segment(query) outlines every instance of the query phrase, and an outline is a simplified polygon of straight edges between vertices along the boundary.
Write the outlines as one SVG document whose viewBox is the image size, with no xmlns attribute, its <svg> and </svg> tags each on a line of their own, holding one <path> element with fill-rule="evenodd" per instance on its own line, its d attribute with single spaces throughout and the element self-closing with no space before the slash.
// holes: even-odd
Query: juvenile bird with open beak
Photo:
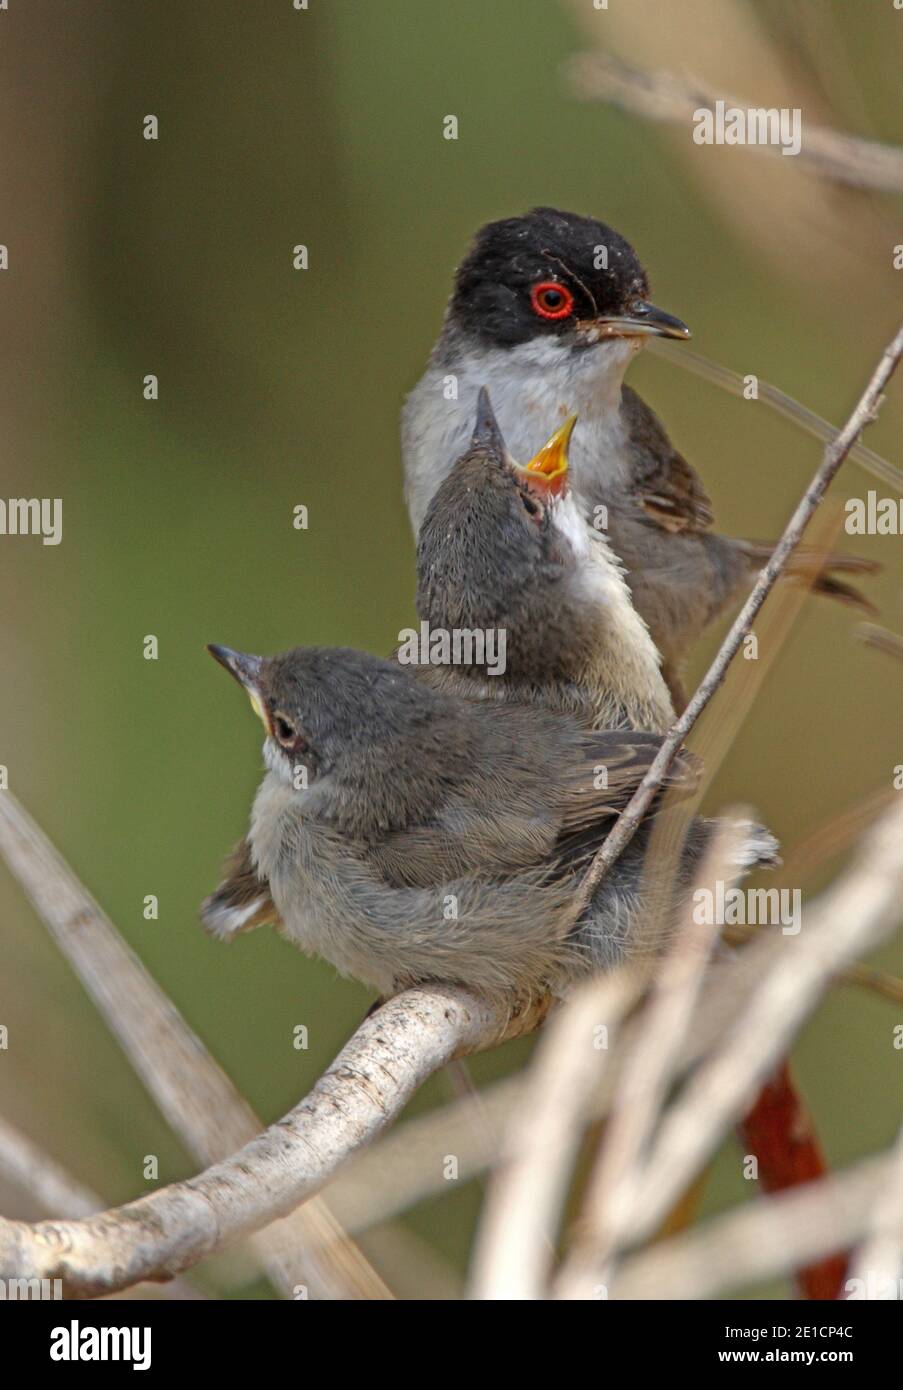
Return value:
<svg viewBox="0 0 903 1390">
<path fill-rule="evenodd" d="M 301 648 L 267 659 L 213 646 L 210 653 L 243 685 L 264 725 L 266 774 L 256 797 L 248 837 L 226 880 L 201 908 L 209 931 L 225 939 L 272 920 L 288 939 L 384 996 L 421 981 L 444 981 L 514 998 L 565 990 L 570 981 L 649 947 L 643 868 L 645 827 L 603 881 L 575 927 L 570 924 L 572 905 L 584 868 L 651 762 L 661 741 L 649 733 L 592 730 L 560 710 L 461 699 L 432 690 L 393 662 L 345 649 Z M 752 827 L 741 865 L 773 860 L 776 842 L 759 827 Z M 710 834 L 710 822 L 694 822 L 681 868 L 685 886 Z M 696 785 L 697 762 L 683 754 L 670 773 L 670 786 L 680 794 Z"/>
<path fill-rule="evenodd" d="M 586 718 L 593 727 L 666 731 L 675 715 L 661 669 L 661 660 L 644 621 L 635 610 L 622 568 L 603 533 L 586 526 L 571 489 L 568 450 L 577 417 L 568 418 L 524 467 L 510 457 L 484 387 L 479 393 L 476 424 L 470 446 L 441 483 L 430 502 L 420 531 L 417 553 L 417 604 L 419 616 L 433 631 L 491 630 L 504 635 L 504 670 L 497 673 L 475 664 L 421 664 L 416 673 L 437 688 L 471 697 L 535 703 L 571 711 Z"/>
<path fill-rule="evenodd" d="M 572 483 L 585 518 L 606 528 L 613 550 L 623 563 L 634 603 L 664 659 L 665 675 L 678 706 L 683 703 L 680 666 L 699 633 L 743 594 L 771 553 L 771 546 L 711 533 L 712 507 L 698 475 L 672 444 L 656 415 L 623 380 L 632 359 L 651 335 L 683 341 L 691 335 L 685 323 L 650 303 L 647 275 L 631 245 L 612 228 L 597 220 L 542 206 L 524 215 L 490 223 L 480 230 L 457 272 L 442 329 L 425 373 L 406 401 L 401 420 L 406 499 L 415 533 L 419 532 L 435 489 L 467 448 L 479 389 L 488 386 L 501 427 L 515 458 L 530 458 L 539 447 L 551 423 L 577 414 L 571 449 Z M 866 573 L 876 566 L 841 554 L 825 558 L 798 550 L 791 563 L 790 576 L 813 580 L 815 590 L 870 610 L 862 596 L 827 571 Z"/>
</svg>

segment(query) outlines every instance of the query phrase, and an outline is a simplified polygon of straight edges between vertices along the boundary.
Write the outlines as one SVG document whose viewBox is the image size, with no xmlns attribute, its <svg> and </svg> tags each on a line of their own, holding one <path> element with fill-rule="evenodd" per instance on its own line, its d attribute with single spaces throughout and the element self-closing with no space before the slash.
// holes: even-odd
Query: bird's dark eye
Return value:
<svg viewBox="0 0 903 1390">
<path fill-rule="evenodd" d="M 559 320 L 570 315 L 574 306 L 574 297 L 567 287 L 553 280 L 536 283 L 531 289 L 531 304 L 535 313 L 549 320 Z"/>
<path fill-rule="evenodd" d="M 303 751 L 307 746 L 306 742 L 293 725 L 285 716 L 277 713 L 273 717 L 273 730 L 276 738 L 282 747 L 294 752 Z"/>
<path fill-rule="evenodd" d="M 525 510 L 530 517 L 537 522 L 541 519 L 542 513 L 542 508 L 534 499 L 530 494 L 525 491 L 520 491 L 519 495 Z"/>
</svg>

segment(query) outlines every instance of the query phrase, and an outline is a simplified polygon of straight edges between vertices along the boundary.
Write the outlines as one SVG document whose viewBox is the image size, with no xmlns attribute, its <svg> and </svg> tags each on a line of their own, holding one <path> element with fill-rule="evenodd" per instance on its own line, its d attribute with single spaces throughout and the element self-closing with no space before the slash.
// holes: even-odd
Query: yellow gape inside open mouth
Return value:
<svg viewBox="0 0 903 1390">
<path fill-rule="evenodd" d="M 550 487 L 561 487 L 568 473 L 568 445 L 578 417 L 575 413 L 567 419 L 534 456 L 526 466 L 526 471 L 532 475 L 534 481 L 541 481 Z"/>
<path fill-rule="evenodd" d="M 248 693 L 251 704 L 254 711 L 260 719 L 268 733 L 270 732 L 269 721 L 266 710 L 256 690 L 252 688 L 248 688 Z"/>
</svg>

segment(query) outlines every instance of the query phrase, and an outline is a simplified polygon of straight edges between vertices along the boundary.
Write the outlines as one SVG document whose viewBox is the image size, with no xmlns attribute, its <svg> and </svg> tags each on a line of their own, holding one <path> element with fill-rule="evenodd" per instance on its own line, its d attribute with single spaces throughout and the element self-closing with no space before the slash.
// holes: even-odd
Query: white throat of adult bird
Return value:
<svg viewBox="0 0 903 1390">
<path fill-rule="evenodd" d="M 635 609 L 622 566 L 602 532 L 588 525 L 569 485 L 569 452 L 578 417 L 570 416 L 533 457 L 523 471 L 541 479 L 549 492 L 548 505 L 551 522 L 562 535 L 575 560 L 570 583 L 572 600 L 581 605 L 595 631 L 590 670 L 586 673 L 586 683 L 600 693 L 595 720 L 597 728 L 610 727 L 626 718 L 633 728 L 663 733 L 674 720 L 674 710 L 661 670 L 661 657 L 642 618 Z"/>
<path fill-rule="evenodd" d="M 452 365 L 432 364 L 406 402 L 402 423 L 402 445 L 405 458 L 406 496 L 415 530 L 419 529 L 435 488 L 468 446 L 480 388 L 487 387 L 499 425 L 514 458 L 532 458 L 548 435 L 549 423 L 577 414 L 578 420 L 570 446 L 571 483 L 580 494 L 582 476 L 592 477 L 601 452 L 607 456 L 611 475 L 629 478 L 628 439 L 620 414 L 621 389 L 628 366 L 642 345 L 642 338 L 613 338 L 576 350 L 561 339 L 544 337 L 510 348 L 464 346 Z M 457 397 L 447 400 L 445 390 L 449 371 L 454 373 Z"/>
</svg>

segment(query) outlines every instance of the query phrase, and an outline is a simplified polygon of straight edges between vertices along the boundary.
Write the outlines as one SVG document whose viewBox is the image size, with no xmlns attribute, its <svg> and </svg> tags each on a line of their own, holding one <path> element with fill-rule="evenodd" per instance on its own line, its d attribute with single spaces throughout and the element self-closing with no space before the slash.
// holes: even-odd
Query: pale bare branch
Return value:
<svg viewBox="0 0 903 1390">
<path fill-rule="evenodd" d="M 812 1011 L 833 976 L 857 953 L 881 943 L 899 923 L 903 890 L 903 804 L 898 804 L 871 830 L 852 868 L 808 910 L 808 921 L 798 937 L 783 937 L 764 942 L 771 960 L 747 1006 L 741 1012 L 723 1046 L 702 1063 L 664 1119 L 638 1188 L 630 1239 L 635 1244 L 650 1236 L 732 1123 L 742 1115 L 773 1066 L 786 1052 L 799 1027 Z M 592 1270 L 585 1270 L 584 1289 L 602 1281 L 598 1262 Z"/>
<path fill-rule="evenodd" d="M 885 1178 L 875 1194 L 873 1206 L 867 1217 L 864 1241 L 850 1270 L 850 1280 L 858 1281 L 866 1298 L 900 1298 L 903 1293 L 903 1129 L 900 1129 Z"/>
<path fill-rule="evenodd" d="M 471 1296 L 477 1299 L 536 1299 L 545 1296 L 558 1224 L 572 1166 L 582 1137 L 590 1095 L 597 1089 L 621 1020 L 641 995 L 651 973 L 648 968 L 622 972 L 588 982 L 550 1020 L 510 1124 L 486 1200 L 475 1249 Z"/>
<path fill-rule="evenodd" d="M 9 790 L 0 795 L 0 851 L 105 1019 L 159 1109 L 200 1165 L 211 1165 L 239 1148 L 262 1130 L 259 1119 L 55 848 Z M 320 1202 L 310 1204 L 289 1224 L 283 1223 L 262 1237 L 257 1251 L 274 1282 L 287 1293 L 302 1284 L 319 1297 L 388 1297 L 386 1286 Z"/>
<path fill-rule="evenodd" d="M 627 1057 L 615 1091 L 612 1115 L 589 1184 L 581 1215 L 579 1232 L 562 1282 L 565 1289 L 571 1280 L 580 1288 L 588 1270 L 605 1269 L 631 1231 L 647 1149 L 662 1110 L 699 997 L 709 961 L 720 930 L 715 914 L 694 918 L 691 898 L 684 909 L 682 926 L 657 971 L 650 1000 L 643 1012 L 638 1040 Z M 719 880 L 730 884 L 736 877 L 737 852 L 743 833 L 739 824 L 728 817 L 719 827 L 696 878 L 697 885 L 713 885 Z"/>
<path fill-rule="evenodd" d="M 28 1223 L 0 1221 L 0 1278 L 61 1278 L 68 1296 L 89 1297 L 128 1287 L 145 1278 L 167 1278 L 287 1214 L 319 1188 L 341 1162 L 393 1120 L 422 1081 L 450 1059 L 534 1029 L 543 1018 L 548 1005 L 537 1003 L 516 1016 L 453 987 L 414 988 L 388 1002 L 362 1025 L 302 1103 L 236 1153 L 192 1179 L 166 1187 L 125 1206 L 84 1220 Z"/>
<path fill-rule="evenodd" d="M 888 1179 L 892 1161 L 884 1155 L 870 1158 L 840 1174 L 775 1195 L 713 1219 L 701 1229 L 663 1241 L 625 1260 L 606 1291 L 612 1299 L 700 1299 L 789 1273 L 847 1246 L 862 1236 L 877 1194 Z"/>
<path fill-rule="evenodd" d="M 104 1204 L 100 1197 L 75 1179 L 56 1161 L 12 1125 L 0 1118 L 0 1174 L 47 1214 L 69 1217 L 84 1217 L 103 1209 Z M 204 1298 L 203 1293 L 183 1279 L 174 1279 L 164 1286 L 137 1285 L 131 1290 L 132 1296 L 158 1297 L 187 1300 Z"/>
<path fill-rule="evenodd" d="M 12 1125 L 0 1117 L 0 1174 L 28 1195 L 46 1213 L 75 1217 L 87 1216 L 101 1209 L 105 1203 L 87 1187 L 76 1181 L 63 1167 Z"/>
<path fill-rule="evenodd" d="M 719 93 L 666 72 L 642 70 L 627 65 L 610 53 L 587 52 L 574 55 L 566 64 L 566 74 L 576 94 L 585 99 L 601 100 L 656 121 L 681 124 L 691 134 L 695 112 L 700 109 L 714 110 L 716 102 L 723 101 L 725 108 L 758 109 L 762 104 Z M 798 164 L 829 180 L 854 187 L 903 194 L 903 149 L 821 127 L 807 120 L 801 124 L 801 147 L 797 158 Z M 780 145 L 751 142 L 735 148 L 773 155 L 781 154 Z"/>
<path fill-rule="evenodd" d="M 519 1075 L 496 1084 L 480 1093 L 480 1124 L 474 1123 L 474 1101 L 465 1100 L 407 1122 L 344 1167 L 328 1185 L 329 1202 L 340 1222 L 351 1231 L 361 1231 L 449 1188 L 443 1169 L 443 1155 L 455 1154 L 459 1183 L 475 1176 L 496 1161 L 509 1126 L 524 1103 L 527 1081 Z M 692 1033 L 675 1065 L 681 1077 L 716 1045 L 757 983 L 767 960 L 768 941 L 760 941 L 735 957 L 713 963 L 711 985 L 696 1017 Z M 620 1047 L 608 1056 L 587 1099 L 586 1120 L 597 1121 L 608 1115 L 614 1086 L 624 1060 L 640 1034 L 640 1019 L 632 1019 L 624 1024 Z"/>
</svg>

